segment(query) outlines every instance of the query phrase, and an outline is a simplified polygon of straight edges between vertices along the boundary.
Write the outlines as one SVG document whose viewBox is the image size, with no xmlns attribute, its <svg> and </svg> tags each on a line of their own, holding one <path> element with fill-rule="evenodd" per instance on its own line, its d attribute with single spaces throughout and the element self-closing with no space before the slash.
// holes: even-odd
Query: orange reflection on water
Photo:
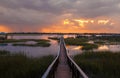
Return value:
<svg viewBox="0 0 120 78">
<path fill-rule="evenodd" d="M 100 50 L 109 50 L 108 46 L 104 45 L 102 46 L 101 46 L 97 49 Z"/>
<path fill-rule="evenodd" d="M 74 48 L 72 49 L 74 50 L 78 50 L 82 49 L 83 46 L 78 46 Z"/>
</svg>

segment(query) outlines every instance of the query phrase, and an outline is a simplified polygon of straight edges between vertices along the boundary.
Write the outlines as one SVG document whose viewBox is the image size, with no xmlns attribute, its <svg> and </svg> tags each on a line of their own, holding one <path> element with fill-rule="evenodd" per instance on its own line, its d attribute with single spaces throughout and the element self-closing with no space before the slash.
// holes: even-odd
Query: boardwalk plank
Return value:
<svg viewBox="0 0 120 78">
<path fill-rule="evenodd" d="M 65 48 L 64 47 L 64 43 L 62 41 L 60 47 L 60 52 L 59 63 L 55 74 L 55 78 L 72 78 L 72 75 L 70 71 L 70 68 L 67 62 L 67 56 L 65 52 L 66 52 Z"/>
</svg>

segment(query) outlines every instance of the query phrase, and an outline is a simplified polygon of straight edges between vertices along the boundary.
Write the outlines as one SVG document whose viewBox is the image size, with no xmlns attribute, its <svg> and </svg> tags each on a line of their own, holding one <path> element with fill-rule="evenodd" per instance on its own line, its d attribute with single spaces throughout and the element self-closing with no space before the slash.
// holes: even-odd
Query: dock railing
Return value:
<svg viewBox="0 0 120 78">
<path fill-rule="evenodd" d="M 66 51 L 68 64 L 69 64 L 72 74 L 72 78 L 88 78 L 88 77 L 80 67 L 80 66 L 77 65 L 73 60 L 74 59 L 70 59 L 72 58 L 68 55 L 68 49 L 67 51 L 66 45 L 64 40 L 63 38 L 64 47 Z"/>
<path fill-rule="evenodd" d="M 58 53 L 55 59 L 49 66 L 43 75 L 42 78 L 54 78 L 55 76 L 55 71 L 58 65 L 59 61 L 60 50 L 60 46 L 58 52 Z M 61 45 L 61 41 L 60 39 L 60 44 L 58 45 Z"/>
<path fill-rule="evenodd" d="M 72 73 L 72 78 L 88 78 L 88 77 L 83 71 L 71 58 L 68 54 L 68 51 L 67 51 L 65 43 L 63 38 L 61 38 L 60 41 L 60 46 L 62 41 L 64 44 L 64 49 L 65 47 L 67 58 L 66 56 L 67 60 L 68 64 L 69 64 L 70 70 Z M 59 46 L 58 54 L 54 61 L 53 61 L 44 74 L 43 74 L 42 78 L 55 78 L 55 72 L 59 62 L 60 48 Z"/>
</svg>

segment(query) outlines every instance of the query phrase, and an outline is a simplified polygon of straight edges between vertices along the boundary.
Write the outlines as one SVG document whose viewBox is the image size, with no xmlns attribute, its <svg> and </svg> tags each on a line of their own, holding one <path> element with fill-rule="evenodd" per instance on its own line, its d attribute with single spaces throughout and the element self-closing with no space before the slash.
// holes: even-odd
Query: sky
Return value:
<svg viewBox="0 0 120 78">
<path fill-rule="evenodd" d="M 120 0 L 0 0 L 0 32 L 55 32 L 74 33 L 120 33 Z"/>
</svg>

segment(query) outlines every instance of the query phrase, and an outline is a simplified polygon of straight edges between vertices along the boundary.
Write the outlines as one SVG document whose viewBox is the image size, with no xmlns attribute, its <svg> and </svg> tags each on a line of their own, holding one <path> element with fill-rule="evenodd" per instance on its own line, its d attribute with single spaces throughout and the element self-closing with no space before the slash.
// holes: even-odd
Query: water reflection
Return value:
<svg viewBox="0 0 120 78">
<path fill-rule="evenodd" d="M 50 41 L 51 45 L 50 47 L 36 47 L 22 46 L 12 46 L 12 43 L 8 43 L 10 44 L 4 46 L 0 46 L 0 50 L 4 50 L 9 51 L 12 53 L 23 53 L 30 57 L 38 57 L 48 55 L 56 55 L 58 51 L 58 46 L 59 48 L 57 41 L 53 40 L 50 40 L 51 42 Z M 13 36 L 14 39 L 48 39 L 48 37 L 54 36 L 52 35 L 41 35 L 39 36 Z M 35 42 L 31 41 L 29 41 L 24 43 L 28 44 L 35 44 Z"/>
<path fill-rule="evenodd" d="M 94 44 L 94 41 L 91 40 L 87 42 L 90 44 Z"/>
<path fill-rule="evenodd" d="M 49 55 L 53 54 L 51 55 L 56 55 L 58 51 L 58 46 L 59 48 L 57 41 L 53 40 L 50 40 L 51 46 L 49 47 L 36 47 L 20 46 L 12 46 L 12 45 L 11 43 L 7 44 L 0 44 L 0 50 L 4 50 L 11 51 L 11 53 L 17 53 L 24 52 L 27 56 L 32 57 L 37 57 L 42 56 Z M 40 36 L 35 35 L 29 36 L 22 35 L 20 36 L 14 36 L 11 38 L 15 39 L 48 39 L 48 37 L 59 37 L 62 35 L 38 35 Z M 98 49 L 93 50 L 95 51 L 109 51 L 116 52 L 120 52 L 120 45 L 102 45 L 98 47 Z M 70 56 L 73 56 L 77 54 L 83 53 L 82 49 L 81 51 L 82 46 L 71 46 L 67 45 L 66 47 L 68 50 Z M 36 42 L 32 41 L 27 41 L 29 42 L 25 42 L 23 43 L 30 44 L 36 44 Z M 65 35 L 64 38 L 71 37 L 75 37 L 75 35 Z M 94 42 L 92 41 L 87 42 L 93 44 Z M 9 37 L 10 40 L 11 37 Z"/>
<path fill-rule="evenodd" d="M 120 52 L 120 45 L 108 45 L 109 49 L 114 52 Z"/>
<path fill-rule="evenodd" d="M 9 44 L 3 43 L 1 44 L 0 45 L 1 46 L 7 46 Z"/>
<path fill-rule="evenodd" d="M 75 35 L 64 35 L 64 38 L 68 38 L 71 37 L 75 38 Z"/>
<path fill-rule="evenodd" d="M 28 41 L 24 43 L 27 44 L 33 44 L 33 45 L 38 43 L 34 41 Z"/>
<path fill-rule="evenodd" d="M 8 39 L 48 39 L 48 37 L 55 37 L 59 35 L 15 35 L 13 36 L 8 36 Z"/>
<path fill-rule="evenodd" d="M 101 45 L 103 46 L 99 46 L 98 49 L 98 50 L 102 51 L 100 50 L 105 50 L 103 51 L 108 50 L 109 50 L 109 47 L 106 45 Z"/>
<path fill-rule="evenodd" d="M 101 45 L 103 46 L 99 46 L 99 48 L 95 51 L 107 51 L 116 52 L 120 52 L 120 45 Z"/>
<path fill-rule="evenodd" d="M 120 45 L 101 45 L 96 49 L 91 50 L 94 51 L 105 51 L 116 52 L 120 52 Z M 67 44 L 67 49 L 69 50 L 69 54 L 72 56 L 73 55 L 80 54 L 84 52 L 85 51 L 81 50 L 83 46 L 68 46 Z M 90 41 L 87 43 L 94 44 L 94 41 Z"/>
<path fill-rule="evenodd" d="M 83 46 L 78 46 L 74 48 L 72 49 L 74 50 L 78 50 L 82 49 Z"/>
<path fill-rule="evenodd" d="M 102 45 L 97 48 L 99 49 L 95 49 L 92 51 L 107 51 L 116 52 L 120 52 L 120 45 Z M 82 46 L 68 46 L 67 44 L 67 48 L 69 51 L 69 55 L 72 55 L 70 56 L 83 53 L 84 51 L 81 50 Z"/>
<path fill-rule="evenodd" d="M 84 51 L 81 50 L 82 46 L 72 46 L 66 45 L 66 47 L 68 51 L 70 56 L 72 56 L 82 53 Z"/>
</svg>

